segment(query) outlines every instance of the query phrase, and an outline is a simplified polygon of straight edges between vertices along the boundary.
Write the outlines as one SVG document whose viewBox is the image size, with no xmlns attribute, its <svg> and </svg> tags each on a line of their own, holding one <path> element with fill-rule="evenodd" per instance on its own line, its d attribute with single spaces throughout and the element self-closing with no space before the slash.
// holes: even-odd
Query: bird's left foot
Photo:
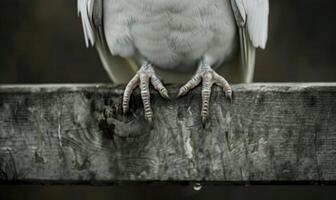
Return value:
<svg viewBox="0 0 336 200">
<path fill-rule="evenodd" d="M 196 87 L 201 81 L 202 83 L 202 105 L 201 112 L 202 120 L 203 124 L 206 120 L 209 112 L 209 104 L 211 93 L 211 89 L 213 84 L 216 84 L 223 88 L 223 89 L 225 93 L 226 97 L 232 101 L 232 91 L 230 86 L 228 82 L 223 77 L 218 74 L 212 69 L 210 65 L 201 62 L 201 63 L 196 73 L 185 85 L 181 87 L 179 91 L 178 96 L 179 97 L 184 95 L 192 89 Z"/>
<path fill-rule="evenodd" d="M 149 83 L 151 83 L 156 90 L 160 93 L 162 97 L 167 98 L 169 98 L 168 92 L 167 90 L 163 85 L 159 78 L 155 75 L 155 71 L 150 63 L 145 62 L 137 73 L 127 85 L 123 96 L 123 109 L 124 113 L 128 112 L 129 108 L 129 104 L 131 95 L 134 89 L 138 86 L 140 87 L 142 102 L 143 100 L 145 119 L 152 124 L 153 114 L 150 103 L 150 98 Z"/>
</svg>

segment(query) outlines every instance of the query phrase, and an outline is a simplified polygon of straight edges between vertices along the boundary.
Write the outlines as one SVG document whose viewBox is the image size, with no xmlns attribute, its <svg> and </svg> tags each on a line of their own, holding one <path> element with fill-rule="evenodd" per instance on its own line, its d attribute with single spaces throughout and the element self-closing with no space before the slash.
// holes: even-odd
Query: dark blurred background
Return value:
<svg viewBox="0 0 336 200">
<path fill-rule="evenodd" d="M 0 45 L 0 83 L 69 83 L 110 82 L 102 66 L 94 48 L 86 49 L 85 45 L 80 20 L 77 16 L 76 6 L 77 0 L 0 0 Z M 336 11 L 336 0 L 270 0 L 270 30 L 268 46 L 266 51 L 258 51 L 255 81 L 262 82 L 274 81 L 281 82 L 295 82 L 336 81 Z"/>
<path fill-rule="evenodd" d="M 86 49 L 84 43 L 80 20 L 77 16 L 76 7 L 76 0 L 0 0 L 0 83 L 77 83 L 110 82 L 101 64 L 94 48 Z M 270 32 L 267 50 L 258 52 L 255 80 L 259 82 L 315 82 L 336 81 L 336 11 L 336 0 L 270 0 Z M 252 186 L 248 187 L 238 186 L 207 186 L 199 192 L 193 191 L 191 186 L 170 186 L 141 185 L 133 186 L 94 187 L 78 186 L 0 186 L 0 200 L 15 199 L 153 199 L 257 199 L 296 199 L 336 199 L 336 187 L 332 186 Z"/>
</svg>

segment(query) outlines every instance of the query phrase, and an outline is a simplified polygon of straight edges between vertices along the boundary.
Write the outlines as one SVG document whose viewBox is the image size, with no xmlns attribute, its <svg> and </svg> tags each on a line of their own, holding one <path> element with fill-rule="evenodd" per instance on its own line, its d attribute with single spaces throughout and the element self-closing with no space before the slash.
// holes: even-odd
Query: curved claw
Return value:
<svg viewBox="0 0 336 200">
<path fill-rule="evenodd" d="M 159 92 L 161 96 L 167 99 L 169 99 L 170 98 L 168 92 L 168 91 L 163 85 L 159 78 L 154 74 L 151 78 L 151 82 L 154 88 Z"/>
<path fill-rule="evenodd" d="M 215 82 L 218 86 L 223 87 L 223 90 L 225 94 L 226 98 L 228 98 L 232 103 L 232 90 L 229 84 L 226 80 L 226 79 L 219 75 L 215 72 L 214 75 Z"/>
<path fill-rule="evenodd" d="M 194 88 L 201 82 L 202 78 L 199 73 L 198 75 L 197 72 L 186 84 L 181 87 L 177 96 L 178 97 L 180 97 L 184 95 L 189 91 Z"/>
<path fill-rule="evenodd" d="M 232 102 L 232 91 L 230 90 L 231 91 L 226 91 L 225 94 L 226 98 L 228 98 L 231 104 Z"/>
</svg>

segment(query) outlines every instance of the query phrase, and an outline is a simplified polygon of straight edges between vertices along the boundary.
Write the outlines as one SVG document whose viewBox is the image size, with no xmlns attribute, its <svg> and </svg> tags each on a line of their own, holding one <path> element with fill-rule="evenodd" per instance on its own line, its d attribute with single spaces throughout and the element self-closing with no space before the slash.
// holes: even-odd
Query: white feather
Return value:
<svg viewBox="0 0 336 200">
<path fill-rule="evenodd" d="M 82 22 L 84 35 L 85 37 L 85 41 L 86 47 L 95 46 L 97 49 L 99 56 L 106 71 L 111 79 L 115 83 L 124 83 L 130 80 L 135 73 L 134 67 L 130 65 L 127 61 L 122 59 L 118 57 L 113 57 L 106 44 L 105 39 L 100 36 L 96 26 L 95 26 L 93 18 L 94 13 L 94 9 L 95 3 L 99 2 L 95 0 L 77 0 L 78 6 L 78 13 L 81 18 Z"/>
<path fill-rule="evenodd" d="M 239 28 L 239 32 L 241 52 L 242 66 L 242 73 L 244 82 L 248 83 L 253 81 L 254 70 L 255 66 L 255 48 L 259 47 L 263 49 L 265 48 L 267 40 L 268 28 L 269 2 L 268 0 L 231 0 L 232 7 L 236 18 L 237 24 Z"/>
<path fill-rule="evenodd" d="M 93 5 L 95 0 L 78 0 L 78 14 L 80 15 L 82 20 L 83 30 L 84 33 L 86 46 L 89 47 L 91 43 L 92 46 L 94 46 L 95 42 L 95 34 L 92 21 Z"/>
<path fill-rule="evenodd" d="M 259 47 L 264 49 L 266 45 L 268 34 L 268 25 L 269 5 L 269 1 L 267 0 L 234 0 L 237 6 L 240 13 L 239 13 L 244 21 L 248 31 L 248 33 L 254 47 L 257 48 Z"/>
</svg>

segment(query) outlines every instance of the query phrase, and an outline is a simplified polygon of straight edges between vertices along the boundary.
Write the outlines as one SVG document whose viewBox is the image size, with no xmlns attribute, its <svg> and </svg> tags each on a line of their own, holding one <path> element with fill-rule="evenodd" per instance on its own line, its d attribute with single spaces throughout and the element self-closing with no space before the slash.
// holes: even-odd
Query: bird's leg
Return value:
<svg viewBox="0 0 336 200">
<path fill-rule="evenodd" d="M 169 98 L 167 89 L 165 88 L 160 80 L 155 74 L 152 64 L 148 63 L 149 62 L 144 62 L 141 67 L 137 73 L 131 80 L 127 85 L 123 96 L 123 110 L 125 114 L 129 109 L 129 107 L 130 97 L 134 89 L 138 86 L 140 87 L 142 102 L 143 100 L 145 120 L 146 119 L 147 121 L 152 122 L 153 117 L 153 113 L 150 105 L 150 101 L 149 82 L 151 82 L 151 83 L 156 90 L 165 98 Z"/>
<path fill-rule="evenodd" d="M 178 97 L 182 96 L 202 82 L 202 103 L 201 114 L 203 123 L 204 123 L 208 115 L 209 109 L 209 104 L 211 93 L 211 88 L 213 84 L 216 84 L 223 88 L 223 89 L 225 93 L 226 97 L 232 100 L 232 91 L 230 86 L 228 82 L 221 76 L 214 71 L 209 64 L 203 60 L 202 60 L 199 65 L 198 69 L 196 73 L 185 85 L 180 88 L 178 95 Z"/>
</svg>

